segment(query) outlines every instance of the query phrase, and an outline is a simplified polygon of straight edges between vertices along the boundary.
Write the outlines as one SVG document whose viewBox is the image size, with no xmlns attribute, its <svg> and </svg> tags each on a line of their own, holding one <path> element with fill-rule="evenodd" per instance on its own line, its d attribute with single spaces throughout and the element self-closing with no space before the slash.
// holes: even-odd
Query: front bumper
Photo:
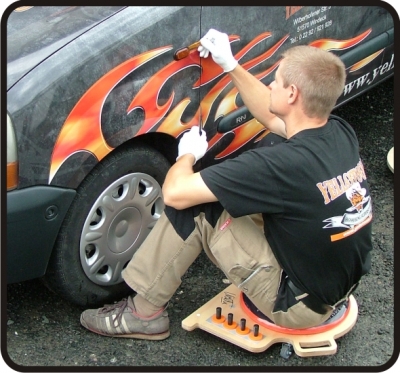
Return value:
<svg viewBox="0 0 400 373">
<path fill-rule="evenodd" d="M 67 211 L 76 193 L 76 190 L 47 186 L 36 186 L 29 188 L 7 192 L 7 234 L 6 241 L 7 245 L 6 270 L 7 283 L 15 283 L 40 277 L 44 275 L 58 233 Z"/>
</svg>

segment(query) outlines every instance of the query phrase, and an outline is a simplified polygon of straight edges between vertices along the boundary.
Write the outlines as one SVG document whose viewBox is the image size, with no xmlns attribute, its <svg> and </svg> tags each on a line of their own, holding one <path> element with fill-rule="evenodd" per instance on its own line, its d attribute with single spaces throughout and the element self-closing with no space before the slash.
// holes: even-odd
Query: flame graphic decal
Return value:
<svg viewBox="0 0 400 373">
<path fill-rule="evenodd" d="M 204 72 L 202 76 L 203 85 L 214 79 L 223 73 L 222 69 L 212 61 L 212 58 L 203 59 L 200 63 L 200 57 L 198 53 L 190 53 L 190 58 L 172 62 L 162 69 L 145 84 L 132 101 L 128 109 L 128 113 L 136 108 L 142 108 L 145 114 L 145 119 L 143 124 L 137 135 L 143 134 L 149 132 L 166 114 L 171 107 L 174 96 L 174 92 L 169 98 L 167 102 L 162 106 L 158 106 L 157 102 L 158 98 L 158 94 L 165 82 L 180 70 L 194 65 L 199 67 L 203 66 Z M 191 101 L 186 98 L 175 106 L 179 110 L 174 110 L 168 115 L 159 131 L 170 133 L 176 137 L 183 131 L 172 127 L 179 125 L 184 126 L 178 119 L 186 107 Z M 185 127 L 184 129 L 188 128 L 199 123 L 200 107 L 194 117 Z M 207 107 L 201 107 L 203 116 L 207 113 Z M 230 41 L 239 39 L 237 36 L 230 36 Z M 199 81 L 196 81 L 193 88 L 199 88 Z"/>
<path fill-rule="evenodd" d="M 198 124 L 201 112 L 203 123 L 207 126 L 212 126 L 219 118 L 237 109 L 236 100 L 238 92 L 235 87 L 223 97 L 216 109 L 215 118 L 210 118 L 211 109 L 224 90 L 231 82 L 229 76 L 223 73 L 222 69 L 210 58 L 200 60 L 199 54 L 195 51 L 190 54 L 188 58 L 177 61 L 173 61 L 153 75 L 133 98 L 127 109 L 127 114 L 138 108 L 142 109 L 144 113 L 144 121 L 136 136 L 153 131 L 168 133 L 176 138 L 183 132 Z M 51 161 L 49 179 L 50 183 L 63 163 L 71 156 L 78 152 L 88 152 L 94 155 L 99 161 L 106 155 L 114 149 L 105 142 L 101 128 L 101 114 L 104 102 L 114 87 L 123 79 L 138 68 L 155 58 L 171 50 L 173 46 L 165 46 L 143 53 L 128 60 L 116 67 L 96 82 L 81 98 L 71 112 L 63 125 L 53 150 Z M 181 70 L 194 66 L 201 68 L 201 79 L 194 83 L 192 89 L 197 89 L 219 78 L 218 82 L 210 89 L 200 103 L 197 111 L 191 120 L 185 123 L 180 120 L 186 108 L 191 102 L 189 98 L 185 98 L 172 107 L 175 96 L 173 92 L 163 105 L 158 104 L 159 92 L 168 80 Z M 252 119 L 233 130 L 234 138 L 226 148 L 216 156 L 216 159 L 228 156 L 253 139 L 258 141 L 270 132 L 256 120 Z M 371 33 L 370 29 L 354 38 L 344 41 L 328 39 L 322 39 L 314 41 L 310 45 L 327 50 L 340 50 L 350 48 L 364 40 Z M 286 35 L 268 50 L 242 65 L 247 71 L 273 56 L 290 36 Z M 256 37 L 235 55 L 235 59 L 239 60 L 258 44 L 273 35 L 269 32 L 264 32 Z M 256 76 L 261 80 L 273 72 L 278 67 L 280 60 Z M 217 144 L 226 134 L 216 133 L 209 141 L 209 149 Z M 230 35 L 229 39 L 232 43 L 241 39 L 238 35 Z M 368 63 L 366 58 L 358 64 Z M 358 68 L 356 63 L 352 68 Z"/>
<path fill-rule="evenodd" d="M 360 69 L 369 63 L 382 53 L 385 50 L 383 49 L 382 49 L 378 51 L 360 61 L 350 67 L 349 72 L 353 72 Z"/>
<path fill-rule="evenodd" d="M 363 33 L 356 37 L 346 40 L 343 41 L 330 39 L 321 39 L 310 43 L 311 46 L 317 47 L 326 50 L 340 50 L 347 49 L 354 46 L 359 43 L 363 40 L 371 33 L 372 29 L 368 29 Z"/>
<path fill-rule="evenodd" d="M 130 73 L 145 63 L 159 55 L 172 49 L 171 46 L 153 50 L 134 57 L 126 61 L 109 72 L 100 79 L 82 96 L 67 118 L 61 130 L 53 151 L 50 170 L 49 181 L 50 182 L 62 164 L 70 156 L 79 151 L 85 151 L 93 153 L 100 160 L 112 150 L 105 142 L 101 129 L 101 122 L 100 122 L 102 107 L 109 93 L 115 85 Z"/>
</svg>

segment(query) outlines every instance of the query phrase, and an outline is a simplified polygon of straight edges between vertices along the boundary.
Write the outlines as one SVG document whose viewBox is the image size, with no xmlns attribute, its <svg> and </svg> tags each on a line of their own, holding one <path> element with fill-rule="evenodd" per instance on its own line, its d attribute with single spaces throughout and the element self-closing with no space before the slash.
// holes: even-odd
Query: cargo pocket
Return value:
<svg viewBox="0 0 400 373">
<path fill-rule="evenodd" d="M 237 284 L 238 288 L 250 298 L 254 302 L 259 305 L 267 301 L 270 303 L 274 303 L 277 291 L 277 269 L 270 265 L 264 264 L 258 266 L 249 273 L 247 277 Z M 241 266 L 236 266 L 231 269 L 231 273 L 244 273 L 243 268 L 238 268 Z"/>
<path fill-rule="evenodd" d="M 221 269 L 232 283 L 234 284 L 253 301 L 256 300 L 257 305 L 268 303 L 268 308 L 275 299 L 280 278 L 280 269 L 272 265 L 268 260 L 265 247 L 254 247 L 254 242 L 249 242 L 248 237 L 240 234 L 233 234 L 232 230 L 227 229 L 214 245 L 209 248 L 218 262 Z"/>
</svg>

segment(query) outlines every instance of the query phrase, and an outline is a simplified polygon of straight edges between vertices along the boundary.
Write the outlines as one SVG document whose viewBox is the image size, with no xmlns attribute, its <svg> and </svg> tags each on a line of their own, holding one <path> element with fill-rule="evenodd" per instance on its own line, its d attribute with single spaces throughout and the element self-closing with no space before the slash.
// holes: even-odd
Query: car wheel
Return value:
<svg viewBox="0 0 400 373">
<path fill-rule="evenodd" d="M 84 307 L 98 306 L 117 300 L 133 292 L 123 280 L 121 273 L 146 237 L 160 216 L 164 208 L 161 187 L 170 165 L 166 158 L 151 148 L 141 146 L 139 147 L 126 147 L 111 154 L 96 166 L 82 183 L 63 223 L 45 275 L 43 279 L 46 286 L 67 300 Z"/>
</svg>

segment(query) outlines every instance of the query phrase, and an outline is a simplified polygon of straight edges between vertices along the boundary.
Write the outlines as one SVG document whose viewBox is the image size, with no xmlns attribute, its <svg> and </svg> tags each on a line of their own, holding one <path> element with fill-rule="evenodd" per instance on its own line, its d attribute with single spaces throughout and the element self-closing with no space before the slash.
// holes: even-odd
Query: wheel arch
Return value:
<svg viewBox="0 0 400 373">
<path fill-rule="evenodd" d="M 131 138 L 114 148 L 99 161 L 92 153 L 92 155 L 82 152 L 74 154 L 65 161 L 52 180 L 50 184 L 53 186 L 58 186 L 77 190 L 86 177 L 91 173 L 94 168 L 98 165 L 106 158 L 117 152 L 121 149 L 127 147 L 137 147 L 143 145 L 145 145 L 159 152 L 167 159 L 170 164 L 174 163 L 177 156 L 177 140 L 172 136 L 166 133 L 157 132 L 153 132 Z"/>
<path fill-rule="evenodd" d="M 170 164 L 174 163 L 178 154 L 178 144 L 177 139 L 170 135 L 165 133 L 153 132 L 133 138 L 122 144 L 116 149 L 120 148 L 122 146 L 135 146 L 139 144 L 145 144 L 154 149 L 158 151 L 167 159 Z"/>
</svg>

